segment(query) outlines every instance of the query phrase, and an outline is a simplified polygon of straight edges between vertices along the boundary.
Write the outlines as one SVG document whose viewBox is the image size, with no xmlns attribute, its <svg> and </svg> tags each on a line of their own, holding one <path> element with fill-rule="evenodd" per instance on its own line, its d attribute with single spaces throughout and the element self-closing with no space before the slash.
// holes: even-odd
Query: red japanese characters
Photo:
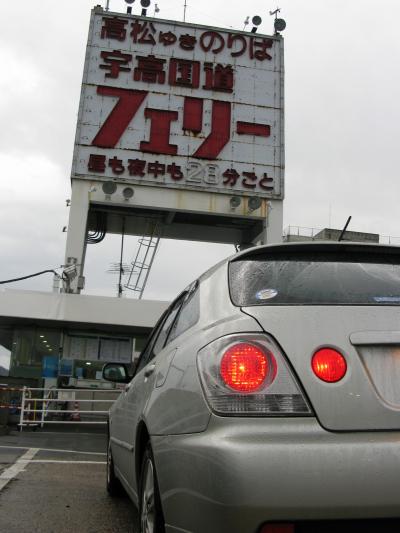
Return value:
<svg viewBox="0 0 400 533">
<path fill-rule="evenodd" d="M 133 80 L 137 82 L 143 82 L 151 84 L 163 84 L 167 83 L 172 86 L 179 86 L 196 89 L 200 87 L 201 74 L 204 80 L 203 89 L 211 91 L 233 92 L 234 86 L 234 70 L 232 65 L 213 64 L 206 61 L 202 66 L 201 62 L 180 58 L 172 58 L 168 61 L 151 54 L 147 56 L 136 55 L 133 59 L 132 54 L 126 54 L 114 49 L 111 53 L 104 51 L 99 53 L 104 62 L 98 67 L 106 72 L 104 77 L 118 79 L 121 73 L 133 71 Z"/>
<path fill-rule="evenodd" d="M 187 33 L 183 33 L 178 35 L 170 31 L 166 32 L 161 30 L 157 30 L 153 22 L 134 20 L 130 25 L 130 31 L 129 36 L 133 43 L 154 46 L 157 42 L 162 43 L 164 47 L 168 47 L 177 44 L 180 49 L 186 51 L 193 51 L 198 47 L 205 52 L 210 52 L 215 55 L 217 55 L 226 49 L 230 51 L 231 57 L 239 57 L 247 53 L 250 59 L 254 59 L 259 61 L 272 60 L 271 50 L 273 45 L 273 40 L 269 38 L 250 36 L 241 34 L 231 33 L 226 36 L 221 32 L 210 30 L 202 32 L 199 39 L 194 35 Z M 116 40 L 122 42 L 128 39 L 128 20 L 116 17 L 103 17 L 103 23 L 101 34 L 101 39 Z"/>
<path fill-rule="evenodd" d="M 96 89 L 99 95 L 117 98 L 117 103 L 93 140 L 91 145 L 103 148 L 114 148 L 148 96 L 149 92 L 100 86 Z M 223 149 L 231 139 L 231 117 L 232 103 L 214 100 L 212 104 L 211 131 L 198 148 L 192 155 L 195 158 L 212 160 L 217 158 Z M 179 117 L 178 112 L 146 107 L 144 111 L 144 117 L 150 121 L 150 140 L 140 142 L 140 151 L 166 155 L 178 155 L 178 146 L 170 143 L 171 123 L 177 121 Z M 198 133 L 202 131 L 203 109 L 203 99 L 185 97 L 182 129 Z M 237 133 L 264 137 L 270 136 L 270 125 L 242 122 L 238 121 L 237 126 Z"/>
</svg>

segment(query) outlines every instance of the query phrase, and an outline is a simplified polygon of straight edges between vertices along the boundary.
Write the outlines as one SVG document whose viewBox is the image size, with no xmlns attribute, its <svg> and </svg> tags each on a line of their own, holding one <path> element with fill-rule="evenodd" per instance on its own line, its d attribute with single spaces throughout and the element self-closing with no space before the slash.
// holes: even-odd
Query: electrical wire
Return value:
<svg viewBox="0 0 400 533">
<path fill-rule="evenodd" d="M 64 279 L 64 275 L 59 275 L 55 270 L 49 269 L 40 272 L 21 277 L 7 280 L 0 281 L 0 284 L 4 284 L 16 282 L 31 278 L 47 273 L 52 273 L 61 278 Z"/>
<path fill-rule="evenodd" d="M 104 240 L 107 230 L 107 217 L 106 213 L 100 212 L 96 212 L 96 228 L 93 232 L 88 232 L 86 240 L 87 244 L 97 244 Z"/>
</svg>

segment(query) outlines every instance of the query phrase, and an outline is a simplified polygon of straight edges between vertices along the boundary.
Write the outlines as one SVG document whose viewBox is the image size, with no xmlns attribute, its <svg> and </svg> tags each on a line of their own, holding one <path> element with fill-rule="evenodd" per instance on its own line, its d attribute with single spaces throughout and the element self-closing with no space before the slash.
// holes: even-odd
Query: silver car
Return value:
<svg viewBox="0 0 400 533">
<path fill-rule="evenodd" d="M 122 485 L 139 509 L 141 533 L 292 533 L 346 531 L 400 532 L 400 247 L 346 243 L 304 243 L 255 247 L 219 263 L 191 285 L 171 304 L 152 332 L 131 382 L 123 365 L 107 364 L 103 372 L 105 378 L 127 383 L 126 388 L 110 411 L 107 484 L 110 494 L 117 494 Z"/>
</svg>

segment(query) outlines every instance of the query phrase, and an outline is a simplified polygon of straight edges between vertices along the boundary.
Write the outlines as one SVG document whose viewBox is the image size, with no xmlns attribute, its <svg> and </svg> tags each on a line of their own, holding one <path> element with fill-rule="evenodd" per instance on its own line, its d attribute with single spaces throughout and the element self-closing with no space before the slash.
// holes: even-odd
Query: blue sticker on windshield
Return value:
<svg viewBox="0 0 400 533">
<path fill-rule="evenodd" d="M 277 290 L 273 289 L 262 289 L 256 293 L 256 299 L 261 300 L 266 300 L 271 299 L 277 296 L 278 292 Z"/>
<path fill-rule="evenodd" d="M 386 303 L 400 303 L 400 296 L 382 296 L 380 297 L 376 297 L 372 298 L 377 302 Z"/>
</svg>

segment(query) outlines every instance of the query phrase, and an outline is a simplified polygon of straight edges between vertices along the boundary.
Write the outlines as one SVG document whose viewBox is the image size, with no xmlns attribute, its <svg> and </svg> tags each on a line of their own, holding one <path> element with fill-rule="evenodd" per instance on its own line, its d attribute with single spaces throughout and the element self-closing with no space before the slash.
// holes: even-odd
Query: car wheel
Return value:
<svg viewBox="0 0 400 533">
<path fill-rule="evenodd" d="M 108 441 L 107 456 L 107 473 L 106 486 L 108 493 L 112 496 L 119 496 L 122 492 L 122 488 L 121 484 L 119 480 L 115 475 L 113 459 L 112 457 L 111 444 L 110 440 Z"/>
<path fill-rule="evenodd" d="M 140 533 L 165 533 L 164 522 L 159 491 L 153 455 L 150 445 L 148 445 L 143 456 L 140 480 Z"/>
</svg>

